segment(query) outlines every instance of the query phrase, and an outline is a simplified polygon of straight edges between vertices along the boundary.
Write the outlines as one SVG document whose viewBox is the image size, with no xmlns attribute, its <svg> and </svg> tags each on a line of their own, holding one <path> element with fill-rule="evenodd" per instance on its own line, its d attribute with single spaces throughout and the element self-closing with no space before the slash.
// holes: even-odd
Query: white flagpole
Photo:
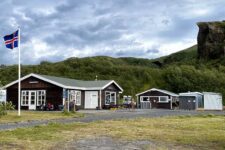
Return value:
<svg viewBox="0 0 225 150">
<path fill-rule="evenodd" d="M 21 108 L 20 109 L 21 99 L 21 95 L 20 97 L 21 93 L 21 80 L 20 82 L 21 75 L 21 71 L 20 56 L 20 26 L 18 29 L 18 82 L 19 80 L 18 85 L 18 116 L 22 115 L 21 114 L 20 110 Z"/>
</svg>

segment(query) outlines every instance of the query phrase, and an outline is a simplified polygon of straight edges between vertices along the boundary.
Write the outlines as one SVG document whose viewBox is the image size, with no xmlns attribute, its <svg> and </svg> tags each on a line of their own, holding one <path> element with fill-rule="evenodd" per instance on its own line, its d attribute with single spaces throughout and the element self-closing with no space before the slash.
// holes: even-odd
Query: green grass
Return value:
<svg viewBox="0 0 225 150">
<path fill-rule="evenodd" d="M 53 123 L 46 126 L 38 126 L 31 128 L 18 129 L 10 131 L 4 131 L 0 132 L 0 147 L 4 147 L 6 150 L 12 147 L 16 147 L 19 149 L 47 149 L 62 148 L 69 142 L 81 139 L 102 136 L 109 136 L 115 139 L 120 140 L 147 140 L 155 142 L 160 143 L 163 147 L 169 144 L 175 145 L 180 147 L 181 149 L 188 146 L 194 149 L 225 149 L 225 116 L 204 115 L 206 116 L 197 116 L 193 117 L 189 116 L 184 116 L 157 118 L 142 118 L 130 120 L 99 121 L 90 123 L 57 124 Z M 30 144 L 23 144 L 28 143 Z"/>
<path fill-rule="evenodd" d="M 19 116 L 17 115 L 17 111 L 8 111 L 8 114 L 5 116 L 1 116 L 0 119 L 0 123 L 5 123 L 20 122 L 24 121 L 39 120 L 48 120 L 64 118 L 72 118 L 83 117 L 83 114 L 81 113 L 70 113 L 58 112 L 40 111 L 21 111 L 21 116 Z"/>
</svg>

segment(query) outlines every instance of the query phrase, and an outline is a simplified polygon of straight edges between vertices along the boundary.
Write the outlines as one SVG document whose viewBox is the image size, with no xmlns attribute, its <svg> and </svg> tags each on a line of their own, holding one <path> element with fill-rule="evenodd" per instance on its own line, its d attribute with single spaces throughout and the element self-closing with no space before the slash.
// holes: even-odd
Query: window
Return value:
<svg viewBox="0 0 225 150">
<path fill-rule="evenodd" d="M 162 102 L 167 103 L 168 101 L 168 97 L 166 96 L 160 96 L 159 98 L 159 102 L 161 102 L 164 103 Z"/>
<path fill-rule="evenodd" d="M 21 105 L 24 106 L 28 106 L 29 96 L 29 91 L 22 91 L 21 100 Z"/>
<path fill-rule="evenodd" d="M 143 102 L 150 101 L 150 98 L 148 97 L 141 97 L 141 101 Z"/>
<path fill-rule="evenodd" d="M 81 105 L 81 91 L 76 91 L 76 105 Z"/>
<path fill-rule="evenodd" d="M 69 97 L 70 101 L 75 101 L 76 103 L 76 105 L 81 105 L 81 91 L 79 91 L 71 90 L 69 93 Z"/>
<path fill-rule="evenodd" d="M 70 90 L 69 93 L 69 101 L 75 101 L 76 99 L 75 90 Z"/>
<path fill-rule="evenodd" d="M 115 98 L 116 94 L 117 93 L 111 93 L 111 102 L 115 103 L 115 102 L 116 96 Z"/>
<path fill-rule="evenodd" d="M 37 91 L 37 106 L 44 105 L 45 105 L 46 99 L 46 91 L 44 90 L 41 90 Z"/>
<path fill-rule="evenodd" d="M 110 92 L 106 91 L 105 94 L 105 105 L 110 105 L 112 103 L 116 104 L 116 92 Z"/>
<path fill-rule="evenodd" d="M 110 92 L 106 92 L 105 99 L 105 104 L 108 105 L 110 104 Z"/>
</svg>

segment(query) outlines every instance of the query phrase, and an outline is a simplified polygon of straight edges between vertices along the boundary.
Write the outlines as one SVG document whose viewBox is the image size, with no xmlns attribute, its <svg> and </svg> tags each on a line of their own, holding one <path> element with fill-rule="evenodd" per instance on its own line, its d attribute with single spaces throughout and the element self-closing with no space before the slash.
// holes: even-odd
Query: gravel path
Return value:
<svg viewBox="0 0 225 150">
<path fill-rule="evenodd" d="M 119 110 L 115 111 L 103 110 L 97 110 L 99 111 L 93 110 L 85 110 L 79 111 L 85 114 L 85 117 L 81 118 L 58 119 L 52 120 L 45 120 L 22 122 L 14 123 L 0 124 L 0 130 L 7 130 L 26 127 L 31 127 L 39 125 L 45 125 L 52 122 L 61 123 L 83 122 L 85 123 L 88 122 L 103 120 L 122 119 L 129 119 L 141 117 L 158 117 L 169 116 L 188 115 L 212 114 L 219 115 L 225 115 L 225 111 L 204 111 L 200 112 L 196 111 L 173 110 L 154 109 L 150 110 L 142 110 L 138 109 L 140 110 L 133 110 L 135 111 L 129 110 Z"/>
<path fill-rule="evenodd" d="M 71 141 L 67 143 L 61 144 L 54 147 L 51 149 L 58 150 L 64 149 L 69 150 L 115 150 L 154 150 L 158 149 L 177 150 L 192 150 L 196 149 L 197 150 L 198 148 L 192 146 L 180 145 L 174 145 L 170 143 L 161 143 L 144 140 L 139 140 L 129 141 L 118 139 L 117 139 L 110 137 L 102 136 L 100 137 L 91 137 L 82 139 L 75 141 Z"/>
</svg>

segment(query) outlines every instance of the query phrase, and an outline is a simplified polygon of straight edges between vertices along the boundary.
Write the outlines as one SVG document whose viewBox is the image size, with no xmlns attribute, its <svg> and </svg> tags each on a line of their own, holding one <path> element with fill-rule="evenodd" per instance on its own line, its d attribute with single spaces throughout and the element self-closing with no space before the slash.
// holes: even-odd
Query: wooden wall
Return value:
<svg viewBox="0 0 225 150">
<path fill-rule="evenodd" d="M 171 96 L 167 94 L 157 91 L 151 91 L 144 93 L 138 96 L 138 102 L 140 105 L 140 97 L 143 96 L 155 96 L 157 97 L 151 97 L 150 100 L 152 108 L 160 108 L 171 109 L 171 105 L 170 102 L 166 103 L 159 103 L 159 98 L 157 96 L 168 96 L 169 100 L 171 97 Z"/>
<path fill-rule="evenodd" d="M 21 81 L 21 91 L 24 90 L 46 90 L 46 104 L 49 103 L 56 105 L 56 106 L 61 105 L 62 105 L 63 101 L 63 88 L 57 86 L 39 79 L 34 77 L 31 77 Z M 107 91 L 111 91 L 116 92 L 117 99 L 116 97 L 117 102 L 116 102 L 118 105 L 119 97 L 119 93 L 120 89 L 113 83 L 101 91 L 101 96 L 99 91 L 100 90 L 95 90 L 93 91 L 98 91 L 98 104 L 100 104 L 100 96 L 101 98 L 102 109 L 103 107 L 104 109 L 105 101 L 105 92 Z M 16 107 L 17 109 L 18 105 L 18 85 L 17 83 L 7 88 L 7 101 L 11 101 Z M 81 90 L 81 105 L 76 107 L 79 109 L 84 109 L 85 103 L 85 91 L 83 90 Z M 21 106 L 22 109 L 28 109 L 28 107 L 26 106 Z"/>
<path fill-rule="evenodd" d="M 102 108 L 107 108 L 107 106 L 105 106 L 105 92 L 108 91 L 116 92 L 116 97 L 117 95 L 116 100 L 116 104 L 118 104 L 120 96 L 119 98 L 119 95 L 120 89 L 113 83 L 111 84 L 100 92 L 102 93 L 101 98 L 102 102 L 101 100 Z"/>
<path fill-rule="evenodd" d="M 22 81 L 21 82 L 21 91 L 24 90 L 46 90 L 46 104 L 50 102 L 51 103 L 55 105 L 61 105 L 62 103 L 62 97 L 63 89 L 60 87 L 56 86 L 52 84 L 41 80 L 34 77 L 31 77 L 26 79 Z M 7 101 L 12 101 L 12 102 L 16 107 L 17 109 L 18 105 L 18 85 L 17 83 L 7 88 Z M 26 107 L 20 107 L 26 109 L 28 108 Z"/>
</svg>

